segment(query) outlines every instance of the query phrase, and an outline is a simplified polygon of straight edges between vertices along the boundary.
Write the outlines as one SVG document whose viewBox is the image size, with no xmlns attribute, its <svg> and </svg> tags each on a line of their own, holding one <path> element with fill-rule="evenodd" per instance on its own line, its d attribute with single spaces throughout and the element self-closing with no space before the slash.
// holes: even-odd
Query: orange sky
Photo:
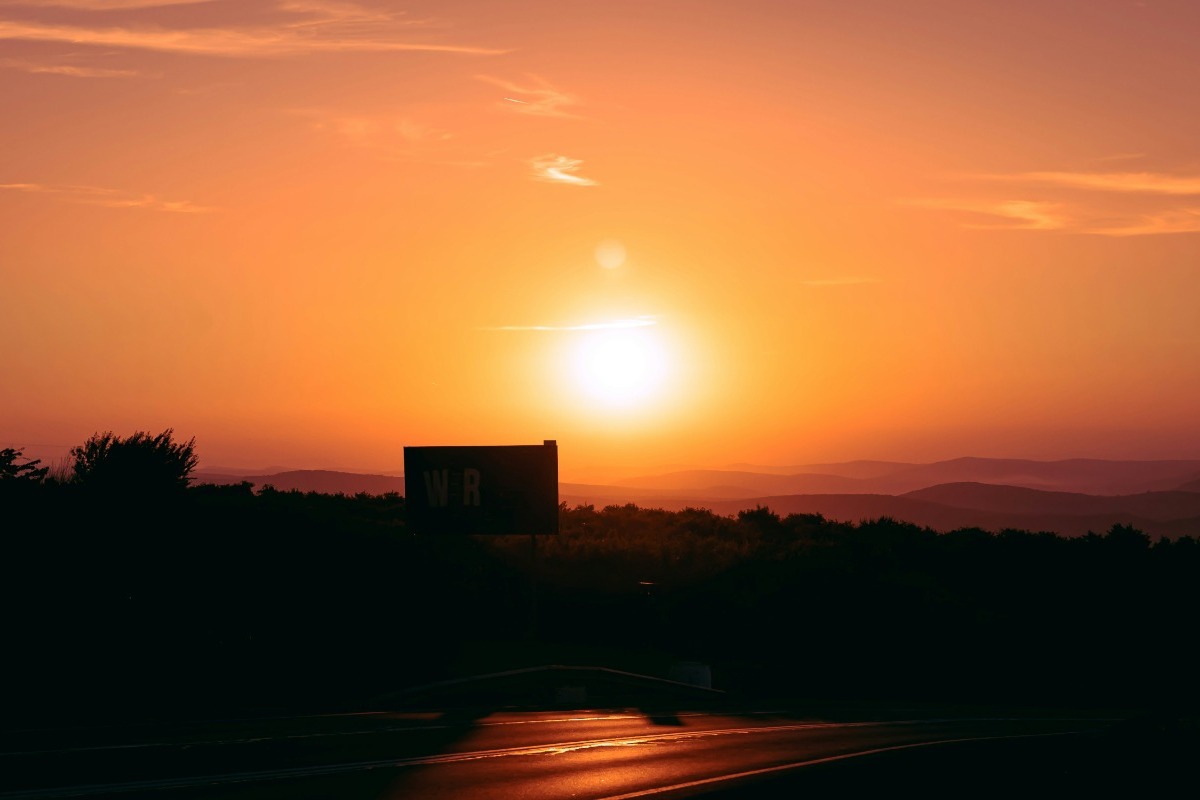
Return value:
<svg viewBox="0 0 1200 800">
<path fill-rule="evenodd" d="M 599 478 L 667 465 L 788 464 L 867 458 L 924 461 L 958 456 L 1200 458 L 1200 57 L 1200 3 L 1102 0 L 845 0 L 419 2 L 66 0 L 0 3 L 0 289 L 6 334 L 0 338 L 0 442 L 53 461 L 94 432 L 173 429 L 196 440 L 202 464 L 398 471 L 405 444 L 529 444 L 557 438 L 564 478 Z M 589 353 L 616 336 L 617 375 L 588 383 Z"/>
</svg>

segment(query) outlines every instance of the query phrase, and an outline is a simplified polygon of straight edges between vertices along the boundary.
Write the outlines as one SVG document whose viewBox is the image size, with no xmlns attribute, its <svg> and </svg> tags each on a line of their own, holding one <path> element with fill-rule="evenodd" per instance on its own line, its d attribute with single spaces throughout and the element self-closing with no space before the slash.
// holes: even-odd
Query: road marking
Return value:
<svg viewBox="0 0 1200 800">
<path fill-rule="evenodd" d="M 1076 732 L 1063 732 L 973 737 L 904 744 L 807 760 L 691 781 L 663 787 L 659 787 L 603 797 L 598 800 L 630 800 L 692 789 L 698 787 L 791 770 L 865 756 L 920 747 L 964 742 L 1069 735 Z"/>
</svg>

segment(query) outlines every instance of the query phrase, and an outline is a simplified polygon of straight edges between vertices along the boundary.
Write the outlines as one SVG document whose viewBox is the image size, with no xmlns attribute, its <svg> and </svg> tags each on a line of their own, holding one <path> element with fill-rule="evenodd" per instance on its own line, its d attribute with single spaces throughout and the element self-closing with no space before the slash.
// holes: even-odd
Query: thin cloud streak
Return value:
<svg viewBox="0 0 1200 800">
<path fill-rule="evenodd" d="M 1020 185 L 1024 194 L 1048 194 L 1063 201 L 974 199 L 930 199 L 903 201 L 912 205 L 1005 218 L 1012 222 L 999 224 L 961 223 L 962 227 L 975 229 L 1052 230 L 1080 234 L 1124 237 L 1200 231 L 1196 206 L 1171 207 L 1172 202 L 1164 199 L 1200 195 L 1200 176 L 1149 172 L 1030 171 L 1021 173 L 958 175 L 959 179 Z M 1142 154 L 1118 154 L 1111 159 L 1138 158 Z M 1066 194 L 1071 191 L 1088 193 L 1086 199 Z"/>
<path fill-rule="evenodd" d="M 38 5 L 96 11 L 138 9 L 190 4 L 198 4 L 208 2 L 208 0 L 42 0 Z M 30 0 L 2 0 L 0 6 L 31 5 Z"/>
<path fill-rule="evenodd" d="M 0 61 L 0 68 L 17 70 L 33 74 L 46 74 L 80 78 L 112 78 L 135 77 L 142 74 L 135 70 L 103 68 L 57 64 L 39 64 L 34 62 L 17 60 Z"/>
<path fill-rule="evenodd" d="M 1137 215 L 1126 214 L 1122 215 L 1102 214 L 1095 211 L 1087 212 L 1077 209 L 1068 215 L 1059 211 L 1060 204 L 1031 201 L 1007 201 L 997 202 L 958 200 L 914 200 L 907 204 L 949 211 L 1008 218 L 1014 222 L 1007 224 L 959 223 L 962 228 L 981 230 L 1029 230 L 1056 231 L 1073 234 L 1124 237 L 1200 232 L 1200 207 L 1161 210 Z"/>
<path fill-rule="evenodd" d="M 210 213 L 220 210 L 214 207 L 201 206 L 189 201 L 163 200 L 152 194 L 136 195 L 118 190 L 101 187 L 74 185 L 51 185 L 31 183 L 0 184 L 0 190 L 4 190 L 40 194 L 60 195 L 65 201 L 111 208 L 131 208 L 155 210 L 172 213 L 185 213 L 189 214 Z"/>
<path fill-rule="evenodd" d="M 1000 202 L 990 207 L 981 207 L 976 210 L 980 213 L 988 214 L 1014 220 L 1017 224 L 1009 225 L 997 225 L 969 224 L 965 226 L 984 229 L 993 228 L 1011 228 L 1033 230 L 1059 230 L 1065 227 L 1065 220 L 1051 212 L 1058 205 L 1051 203 L 1021 200 Z"/>
<path fill-rule="evenodd" d="M 1090 229 L 1083 232 L 1091 234 L 1118 237 L 1124 237 L 1163 234 L 1200 232 L 1200 207 L 1163 212 L 1162 214 L 1145 215 L 1126 225 Z"/>
<path fill-rule="evenodd" d="M 625 329 L 648 327 L 657 325 L 657 319 L 653 316 L 641 316 L 639 317 L 613 320 L 595 323 L 559 326 L 540 325 L 524 326 L 503 326 L 482 328 L 482 330 L 497 331 L 531 331 L 550 332 Z"/>
<path fill-rule="evenodd" d="M 183 31 L 152 29 L 133 30 L 120 28 L 92 29 L 0 21 L 0 38 L 30 41 L 47 41 L 148 50 L 190 55 L 263 58 L 326 52 L 435 52 L 474 55 L 501 55 L 505 50 L 470 46 L 387 41 L 363 39 L 314 38 L 300 35 L 287 29 L 246 31 L 231 29 L 210 29 Z"/>
<path fill-rule="evenodd" d="M 1068 226 L 1068 220 L 1055 212 L 1059 204 L 1025 200 L 990 201 L 975 201 L 944 199 L 907 200 L 909 204 L 949 211 L 965 212 L 1006 219 L 1012 221 L 1007 224 L 962 223 L 962 227 L 976 229 L 1019 230 L 1062 230 Z"/>
<path fill-rule="evenodd" d="M 395 140 L 411 143 L 426 142 L 443 142 L 453 138 L 450 132 L 427 125 L 410 117 L 401 115 L 388 116 L 380 115 L 354 115 L 340 114 L 320 109 L 295 109 L 289 113 L 316 118 L 311 127 L 316 131 L 334 133 L 354 145 L 380 144 Z"/>
<path fill-rule="evenodd" d="M 844 277 L 842 278 L 816 279 L 800 281 L 803 285 L 815 287 L 840 286 L 852 285 L 871 284 L 880 282 L 878 278 L 858 277 Z"/>
<path fill-rule="evenodd" d="M 1200 176 L 1178 176 L 1156 173 L 1085 173 L 1048 171 L 1020 173 L 1011 175 L 982 175 L 977 177 L 988 180 L 1025 183 L 1039 183 L 1073 188 L 1117 192 L 1181 195 L 1200 195 Z"/>
<path fill-rule="evenodd" d="M 0 19 L 0 39 L 28 41 L 60 42 L 204 56 L 264 58 L 327 52 L 436 52 L 471 55 L 495 55 L 507 52 L 501 49 L 467 45 L 406 41 L 400 36 L 401 29 L 408 30 L 424 23 L 398 14 L 367 9 L 349 3 L 321 2 L 317 0 L 291 0 L 277 4 L 277 9 L 292 16 L 273 25 L 172 29 L 155 26 L 84 26 L 5 19 Z M 77 4 L 78 8 L 105 9 L 147 7 L 152 4 L 134 6 Z"/>
<path fill-rule="evenodd" d="M 578 186 L 597 186 L 598 181 L 575 174 L 579 170 L 582 160 L 554 154 L 549 154 L 534 158 L 530 161 L 534 174 L 534 179 L 545 182 Z"/>
<path fill-rule="evenodd" d="M 578 104 L 578 99 L 555 88 L 543 79 L 536 76 L 526 76 L 537 85 L 533 86 L 522 86 L 513 82 L 487 75 L 476 75 L 477 79 L 499 87 L 508 93 L 503 99 L 514 112 L 537 116 L 568 118 L 579 118 L 563 109 Z"/>
</svg>

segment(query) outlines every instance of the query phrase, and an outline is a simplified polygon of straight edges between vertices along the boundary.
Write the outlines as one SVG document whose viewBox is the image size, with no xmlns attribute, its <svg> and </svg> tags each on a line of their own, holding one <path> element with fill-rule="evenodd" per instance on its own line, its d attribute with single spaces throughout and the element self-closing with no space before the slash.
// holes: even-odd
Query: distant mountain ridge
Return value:
<svg viewBox="0 0 1200 800">
<path fill-rule="evenodd" d="M 820 514 L 828 519 L 853 523 L 886 517 L 943 532 L 967 528 L 978 528 L 992 532 L 1019 530 L 1034 532 L 1049 532 L 1068 537 L 1080 536 L 1090 533 L 1103 534 L 1116 525 L 1132 526 L 1154 538 L 1200 537 L 1200 515 L 1167 519 L 1152 518 L 1126 511 L 1094 511 L 1083 513 L 1040 513 L 1017 509 L 998 511 L 949 506 L 920 500 L 910 496 L 866 495 L 791 495 L 787 496 L 756 498 L 753 502 L 783 516 L 790 514 Z M 722 501 L 708 505 L 715 514 L 734 514 L 744 506 L 744 501 Z M 1196 504 L 1200 504 L 1200 493 L 1195 493 Z"/>
<path fill-rule="evenodd" d="M 1114 495 L 1173 490 L 1189 481 L 1200 480 L 1200 460 L 1121 461 L 1086 459 L 1043 461 L 968 457 L 925 464 L 910 464 L 883 462 L 855 462 L 815 465 L 790 474 L 750 470 L 691 470 L 629 478 L 615 482 L 618 486 L 648 488 L 674 493 L 698 493 L 729 498 L 784 494 L 901 494 L 941 484 L 969 482 L 996 484 L 1052 491 L 1078 492 L 1097 495 Z"/>
<path fill-rule="evenodd" d="M 1165 520 L 1200 516 L 1200 493 L 1183 491 L 1147 492 L 1129 495 L 1101 496 L 1078 493 L 1041 491 L 1026 488 L 977 483 L 957 483 L 940 485 L 907 493 L 903 496 L 949 507 L 1005 513 L 1020 509 L 1021 513 L 1041 514 L 1082 515 L 1099 513 L 1110 514 L 1133 514 L 1150 519 Z"/>
<path fill-rule="evenodd" d="M 914 463 L 871 460 L 855 460 L 847 462 L 825 463 L 788 466 L 765 466 L 742 463 L 729 466 L 723 469 L 731 471 L 752 472 L 780 475 L 813 474 L 827 474 L 853 478 L 872 478 L 890 474 L 901 469 L 920 466 Z"/>
<path fill-rule="evenodd" d="M 1054 532 L 1070 536 L 1105 532 L 1115 524 L 1131 525 L 1155 537 L 1200 536 L 1200 461 L 1119 462 L 1080 459 L 1052 462 L 968 458 L 923 465 L 877 462 L 813 465 L 822 469 L 843 469 L 861 477 L 822 472 L 779 474 L 741 470 L 688 470 L 630 479 L 617 485 L 559 483 L 559 498 L 569 506 L 634 504 L 668 510 L 703 507 L 725 516 L 762 505 L 779 514 L 810 513 L 849 523 L 885 516 L 942 531 L 973 527 L 994 531 L 1013 529 Z M 404 493 L 403 476 L 316 470 L 291 470 L 272 474 L 246 475 L 197 471 L 193 483 L 233 484 L 248 481 L 258 488 L 269 485 L 281 491 L 357 494 Z M 1118 490 L 1107 492 L 1069 490 L 1080 485 Z M 1040 486 L 1001 483 L 1004 479 L 1033 482 Z"/>
</svg>

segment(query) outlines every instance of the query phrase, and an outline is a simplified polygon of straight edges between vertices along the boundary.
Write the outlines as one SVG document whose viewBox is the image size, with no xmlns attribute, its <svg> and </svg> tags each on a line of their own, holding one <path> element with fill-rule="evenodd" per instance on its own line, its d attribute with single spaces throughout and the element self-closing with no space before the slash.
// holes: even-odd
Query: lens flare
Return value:
<svg viewBox="0 0 1200 800">
<path fill-rule="evenodd" d="M 605 269 L 614 270 L 624 265 L 627 256 L 625 248 L 618 240 L 609 239 L 599 243 L 595 248 L 594 255 L 598 264 Z"/>
</svg>

